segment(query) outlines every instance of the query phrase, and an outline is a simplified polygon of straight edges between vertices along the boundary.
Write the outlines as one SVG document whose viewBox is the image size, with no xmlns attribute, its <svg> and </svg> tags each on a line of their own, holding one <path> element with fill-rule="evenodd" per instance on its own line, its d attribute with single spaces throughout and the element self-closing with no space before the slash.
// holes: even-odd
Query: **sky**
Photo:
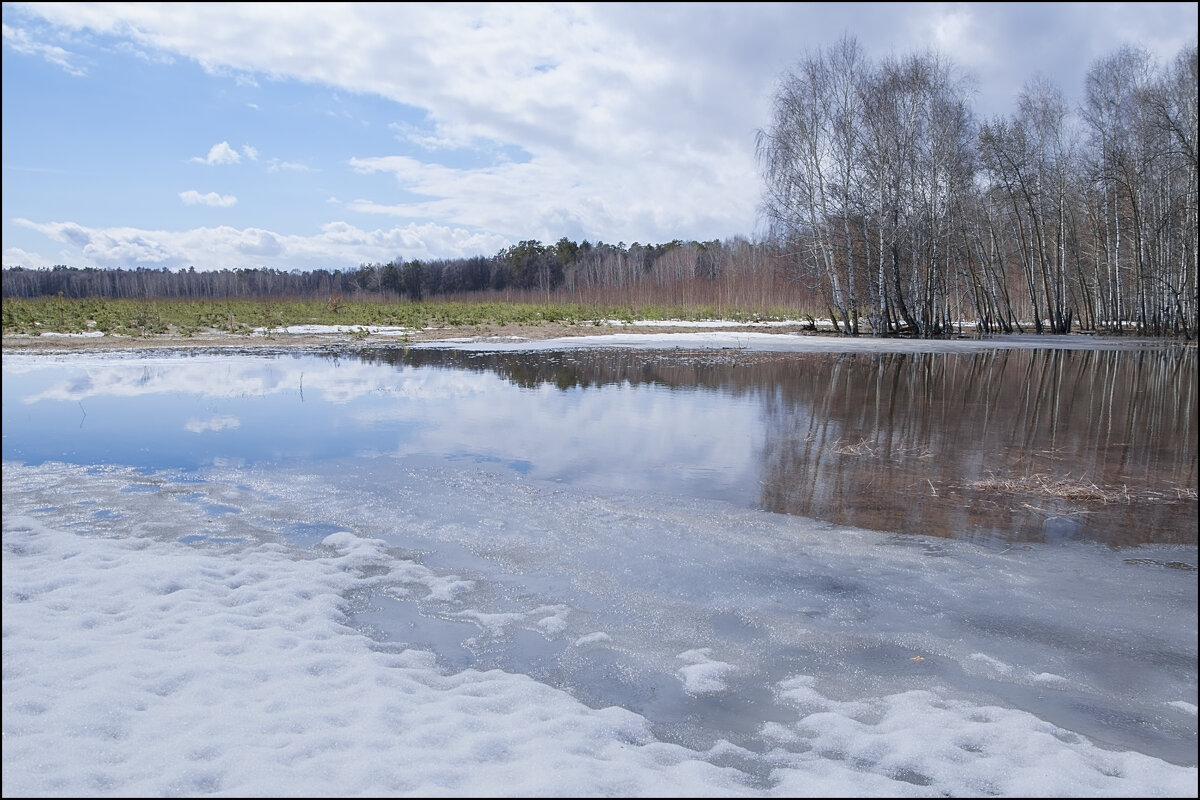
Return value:
<svg viewBox="0 0 1200 800">
<path fill-rule="evenodd" d="M 1085 541 L 996 542 L 868 531 L 671 491 L 605 490 L 588 481 L 542 481 L 492 464 L 418 458 L 389 450 L 398 441 L 437 437 L 417 400 L 446 405 L 444 429 L 513 407 L 517 394 L 545 412 L 581 420 L 639 393 L 679 419 L 706 402 L 706 393 L 615 385 L 570 391 L 519 386 L 486 369 L 410 368 L 312 355 L 80 353 L 4 356 L 4 430 L 68 442 L 63 461 L 15 457 L 14 435 L 3 439 L 3 796 L 405 796 L 1190 797 L 1196 789 L 1196 547 L 1159 545 L 1120 549 Z M 377 412 L 374 447 L 349 457 L 299 456 L 277 437 L 263 439 L 255 456 L 215 458 L 203 469 L 153 461 L 172 447 L 110 449 L 96 459 L 68 443 L 87 430 L 128 436 L 152 418 L 166 439 L 250 441 L 254 416 L 299 408 L 341 431 L 357 415 Z M 750 341 L 723 333 L 725 347 L 770 351 L 789 337 Z M 893 342 L 895 352 L 920 353 L 931 343 Z M 943 343 L 947 355 L 983 345 Z M 880 352 L 881 343 L 861 342 L 855 352 Z M 679 341 L 712 341 L 689 331 Z"/>
<path fill-rule="evenodd" d="M 1138 44 L 1165 62 L 1196 36 L 1197 3 L 390 4 L 4 3 L 3 13 L 3 266 L 350 269 L 365 263 L 490 255 L 524 239 L 655 243 L 759 236 L 760 175 L 754 156 L 755 133 L 769 125 L 770 98 L 781 75 L 804 55 L 849 34 L 875 59 L 933 48 L 973 75 L 980 117 L 1011 113 L 1022 84 L 1040 71 L 1076 101 L 1089 65 L 1125 44 Z"/>
</svg>

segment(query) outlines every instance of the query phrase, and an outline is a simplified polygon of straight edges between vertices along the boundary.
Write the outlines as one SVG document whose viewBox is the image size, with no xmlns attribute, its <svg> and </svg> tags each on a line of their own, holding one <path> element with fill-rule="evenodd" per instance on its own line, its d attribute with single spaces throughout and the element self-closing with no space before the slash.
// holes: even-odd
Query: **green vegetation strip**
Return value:
<svg viewBox="0 0 1200 800">
<path fill-rule="evenodd" d="M 568 303 L 457 302 L 453 301 L 399 302 L 336 300 L 145 300 L 71 299 L 59 298 L 3 299 L 2 334 L 80 333 L 92 331 L 142 337 L 171 334 L 189 336 L 199 332 L 218 331 L 247 335 L 257 328 L 281 328 L 294 325 L 393 326 L 422 330 L 426 328 L 556 324 L 599 325 L 608 321 L 685 320 L 780 321 L 797 316 L 781 308 L 769 314 L 730 308 L 671 306 L 596 306 Z"/>
</svg>

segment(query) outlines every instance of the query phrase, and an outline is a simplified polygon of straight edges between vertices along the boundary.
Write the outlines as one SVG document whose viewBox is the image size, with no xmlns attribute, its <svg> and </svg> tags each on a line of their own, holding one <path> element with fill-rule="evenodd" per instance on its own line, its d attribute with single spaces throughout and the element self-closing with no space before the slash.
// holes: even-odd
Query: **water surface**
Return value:
<svg viewBox="0 0 1200 800">
<path fill-rule="evenodd" d="M 604 350 L 505 352 L 387 348 L 331 353 L 6 360 L 3 385 L 4 457 L 28 462 L 115 463 L 153 469 L 315 461 L 384 455 L 416 460 L 487 465 L 538 480 L 609 491 L 633 489 L 705 498 L 873 529 L 943 537 L 1025 542 L 1082 539 L 1123 546 L 1141 543 L 1196 544 L 1197 424 L 1195 348 L 1160 347 L 1142 350 L 993 349 L 976 352 L 795 353 Z"/>
<path fill-rule="evenodd" d="M 415 648 L 433 653 L 442 671 L 503 669 L 561 689 L 596 709 L 617 705 L 646 717 L 657 737 L 706 753 L 722 740 L 741 748 L 734 765 L 767 787 L 778 758 L 851 760 L 904 781 L 932 780 L 931 773 L 891 769 L 893 749 L 820 742 L 827 724 L 885 736 L 887 709 L 930 690 L 917 717 L 934 720 L 950 702 L 963 726 L 986 726 L 995 705 L 1053 724 L 1063 748 L 1075 748 L 1075 733 L 1112 751 L 1135 750 L 1177 764 L 1196 764 L 1196 360 L 1194 348 L 1093 346 L 1086 349 L 977 347 L 971 351 L 779 352 L 589 348 L 523 351 L 383 347 L 334 352 L 5 356 L 3 367 L 5 514 L 89 536 L 156 538 L 215 553 L 262 546 L 287 559 L 324 558 L 331 534 L 384 543 L 345 600 L 346 620 L 381 649 Z"/>
</svg>

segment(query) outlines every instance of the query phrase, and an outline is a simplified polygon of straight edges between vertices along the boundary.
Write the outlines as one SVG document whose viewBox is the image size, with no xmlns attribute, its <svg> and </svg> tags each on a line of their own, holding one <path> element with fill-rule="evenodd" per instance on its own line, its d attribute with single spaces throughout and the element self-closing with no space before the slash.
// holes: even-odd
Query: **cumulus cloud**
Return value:
<svg viewBox="0 0 1200 800">
<path fill-rule="evenodd" d="M 351 159 L 351 167 L 362 173 L 390 173 L 407 192 L 427 199 L 395 204 L 358 199 L 348 205 L 354 211 L 417 219 L 430 219 L 506 232 L 515 237 L 553 240 L 563 236 L 611 241 L 668 241 L 673 238 L 706 239 L 740 232 L 724 229 L 728 222 L 756 204 L 758 187 L 754 178 L 742 179 L 744 174 L 754 175 L 752 162 L 730 169 L 738 160 L 695 166 L 687 177 L 679 176 L 673 157 L 595 172 L 590 168 L 553 153 L 530 160 L 477 168 L 453 168 L 404 156 Z M 708 192 L 714 185 L 723 189 L 715 198 Z"/>
<path fill-rule="evenodd" d="M 752 156 L 753 136 L 769 85 L 744 85 L 717 101 L 707 95 L 728 64 L 702 57 L 679 63 L 644 38 L 680 23 L 675 13 L 645 29 L 599 6 L 363 4 L 334 7 L 306 3 L 287 11 L 287 26 L 270 6 L 221 7 L 221 37 L 210 36 L 211 12 L 196 6 L 82 8 L 78 16 L 50 8 L 37 11 L 58 23 L 130 36 L 142 44 L 188 55 L 209 69 L 281 76 L 382 97 L 425 112 L 426 124 L 416 127 L 398 126 L 396 133 L 427 148 L 527 153 L 526 166 L 508 171 L 492 164 L 449 172 L 432 167 L 421 177 L 436 204 L 420 207 L 413 219 L 435 219 L 447 226 L 491 229 L 506 237 L 577 235 L 630 241 L 731 235 L 751 228 L 760 187 Z M 234 163 L 238 153 L 222 141 L 199 163 Z M 377 207 L 395 205 L 394 194 L 370 198 Z M 598 209 L 606 216 L 594 222 L 584 215 Z M 361 153 L 363 160 L 389 156 L 385 153 Z M 294 162 L 276 162 L 274 169 L 296 168 Z M 520 181 L 501 192 L 505 178 Z M 265 25 L 278 34 L 261 36 Z"/>
<path fill-rule="evenodd" d="M 241 158 L 237 151 L 232 148 L 226 140 L 212 146 L 206 157 L 193 157 L 191 161 L 210 165 L 231 164 L 238 163 Z"/>
<path fill-rule="evenodd" d="M 31 252 L 15 247 L 3 249 L 2 262 L 3 268 L 23 267 L 27 268 L 39 268 L 51 266 L 54 262 L 39 254 Z"/>
<path fill-rule="evenodd" d="M 238 202 L 236 196 L 230 195 L 219 195 L 214 192 L 202 194 L 194 190 L 189 190 L 179 193 L 181 200 L 187 205 L 206 205 L 216 207 L 229 207 L 234 205 Z"/>
<path fill-rule="evenodd" d="M 364 198 L 362 188 L 329 187 L 341 197 L 362 196 L 347 209 L 410 222 L 391 231 L 419 232 L 423 244 L 457 238 L 427 231 L 472 231 L 467 237 L 663 241 L 754 233 L 761 181 L 754 155 L 755 132 L 769 123 L 770 97 L 778 77 L 809 49 L 823 47 L 851 30 L 872 59 L 933 46 L 982 76 L 979 110 L 985 114 L 1010 111 L 1021 83 L 1044 64 L 1069 96 L 1077 92 L 1090 61 L 1127 41 L 1143 41 L 1162 57 L 1194 38 L 1194 4 L 873 4 L 865 15 L 861 4 L 696 4 L 363 4 L 53 4 L 22 6 L 20 12 L 68 30 L 87 30 L 127 39 L 140 48 L 181 56 L 242 85 L 264 75 L 386 100 L 419 113 L 406 122 L 389 121 L 397 140 L 349 161 L 355 172 L 394 175 L 396 188 Z M 222 142 L 192 161 L 213 165 L 258 159 L 256 149 Z M 301 170 L 303 163 L 271 159 L 266 171 Z M 1168 24 L 1181 11 L 1191 25 Z"/>
<path fill-rule="evenodd" d="M 637 4 L 369 4 L 301 4 L 280 9 L 269 5 L 231 4 L 215 8 L 202 4 L 44 5 L 28 11 L 60 26 L 126 36 L 143 46 L 186 55 L 209 69 L 250 81 L 253 75 L 285 76 L 358 93 L 375 94 L 427 111 L 435 144 L 467 144 L 479 137 L 537 148 L 555 143 L 599 144 L 621 155 L 646 132 L 654 138 L 670 133 L 701 143 L 734 135 L 747 149 L 775 77 L 808 47 L 825 45 L 847 30 L 857 34 L 873 57 L 931 44 L 966 58 L 976 51 L 1017 53 L 1018 31 L 1044 30 L 1035 40 L 1039 52 L 1072 40 L 1075 60 L 1083 62 L 1127 38 L 1174 50 L 1194 36 L 1194 25 L 1163 41 L 1162 18 L 1189 4 L 1143 4 L 1122 9 L 1073 4 L 1004 5 L 876 4 L 864 16 L 862 4 L 777 4 L 749 10 L 737 6 L 701 4 L 682 14 L 678 6 Z M 693 126 L 705 121 L 703 136 Z"/>
<path fill-rule="evenodd" d="M 398 257 L 428 259 L 466 257 L 482 254 L 491 255 L 513 243 L 500 235 L 431 223 L 411 223 L 386 229 L 364 230 L 343 221 L 324 224 L 316 236 L 286 235 L 255 227 L 237 228 L 230 226 L 204 227 L 181 231 L 147 230 L 132 228 L 91 228 L 72 222 L 37 223 L 20 218 L 14 222 L 75 248 L 78 253 L 68 263 L 113 267 L 152 267 L 214 269 L 245 267 L 352 269 L 363 263 L 381 263 Z"/>
</svg>

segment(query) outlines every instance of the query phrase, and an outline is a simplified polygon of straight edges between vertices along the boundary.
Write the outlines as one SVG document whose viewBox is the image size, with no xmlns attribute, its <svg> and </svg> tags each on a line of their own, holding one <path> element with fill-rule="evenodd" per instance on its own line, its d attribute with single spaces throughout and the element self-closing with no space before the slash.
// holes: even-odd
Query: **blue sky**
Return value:
<svg viewBox="0 0 1200 800">
<path fill-rule="evenodd" d="M 1040 70 L 1077 101 L 1088 66 L 1128 42 L 1168 60 L 1196 36 L 1197 3 L 401 4 L 3 4 L 3 265 L 42 266 L 351 269 L 368 262 L 489 255 L 523 239 L 642 243 L 757 235 L 761 180 L 754 159 L 755 132 L 769 124 L 769 101 L 779 76 L 805 53 L 851 33 L 873 59 L 933 47 L 975 76 L 980 117 L 1012 112 L 1021 84 Z"/>
</svg>

